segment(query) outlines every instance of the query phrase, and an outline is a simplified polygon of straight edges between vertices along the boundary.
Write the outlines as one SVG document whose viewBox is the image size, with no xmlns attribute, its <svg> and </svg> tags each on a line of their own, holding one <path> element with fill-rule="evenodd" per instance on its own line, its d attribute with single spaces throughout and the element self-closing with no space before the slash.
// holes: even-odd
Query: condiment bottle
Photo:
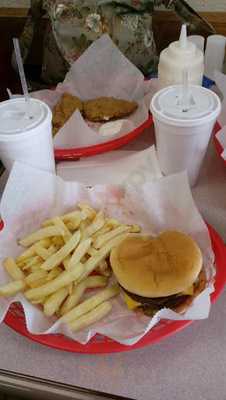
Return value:
<svg viewBox="0 0 226 400">
<path fill-rule="evenodd" d="M 160 57 L 159 62 L 158 69 L 159 89 L 172 85 L 178 84 L 182 84 L 183 80 L 183 71 L 186 70 L 188 71 L 188 76 L 189 84 L 202 85 L 202 81 L 204 69 L 204 56 L 202 51 L 193 43 L 187 39 L 187 33 L 186 24 L 183 24 L 181 30 L 179 41 L 172 42 L 169 46 L 160 53 Z"/>
<path fill-rule="evenodd" d="M 221 35 L 210 35 L 207 39 L 206 49 L 205 54 L 205 76 L 214 81 L 215 79 L 215 71 L 223 72 L 223 67 L 225 55 L 226 39 L 226 37 Z"/>
</svg>

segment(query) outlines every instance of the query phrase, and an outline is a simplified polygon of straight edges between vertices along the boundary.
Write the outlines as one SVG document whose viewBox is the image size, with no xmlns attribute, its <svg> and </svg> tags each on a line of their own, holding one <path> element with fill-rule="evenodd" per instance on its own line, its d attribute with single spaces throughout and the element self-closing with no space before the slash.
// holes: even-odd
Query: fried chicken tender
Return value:
<svg viewBox="0 0 226 400">
<path fill-rule="evenodd" d="M 77 108 L 83 114 L 84 118 L 93 122 L 105 122 L 127 116 L 133 113 L 137 109 L 138 105 L 135 101 L 128 101 L 111 97 L 102 97 L 82 102 L 79 98 L 68 93 L 64 93 L 53 109 L 53 118 L 52 122 L 53 126 L 53 135 L 55 135 L 59 129 L 63 126 Z"/>
<path fill-rule="evenodd" d="M 53 109 L 53 118 L 52 122 L 53 126 L 53 134 L 55 135 L 57 132 L 66 122 L 71 116 L 76 109 L 80 110 L 82 113 L 83 109 L 83 104 L 81 100 L 79 98 L 68 93 L 64 93 Z"/>
<path fill-rule="evenodd" d="M 111 97 L 101 97 L 83 102 L 84 109 L 83 107 L 83 113 L 85 118 L 93 122 L 106 122 L 113 119 L 116 119 L 127 116 L 133 113 L 137 109 L 138 105 L 135 101 L 128 101 Z"/>
</svg>

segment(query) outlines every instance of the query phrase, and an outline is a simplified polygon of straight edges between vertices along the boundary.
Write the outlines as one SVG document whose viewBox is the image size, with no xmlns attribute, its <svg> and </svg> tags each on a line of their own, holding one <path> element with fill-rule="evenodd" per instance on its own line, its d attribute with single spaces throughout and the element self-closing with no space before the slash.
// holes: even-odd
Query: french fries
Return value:
<svg viewBox="0 0 226 400">
<path fill-rule="evenodd" d="M 46 278 L 48 274 L 47 272 L 39 269 L 40 270 L 38 270 L 34 272 L 33 272 L 27 276 L 25 277 L 25 281 L 27 285 L 29 285 L 38 280 L 44 278 Z"/>
<path fill-rule="evenodd" d="M 60 229 L 63 229 L 64 233 L 64 238 L 65 244 L 69 238 L 70 239 L 72 235 L 67 226 L 66 226 L 61 218 L 57 216 L 58 217 L 53 218 L 53 221 L 54 225 Z"/>
<path fill-rule="evenodd" d="M 24 280 L 15 280 L 17 281 L 13 281 L 0 287 L 0 296 L 11 296 L 16 294 L 19 292 L 24 290 L 26 286 L 26 284 Z"/>
<path fill-rule="evenodd" d="M 24 278 L 25 276 L 23 272 L 17 265 L 13 258 L 8 258 L 3 261 L 3 265 L 6 270 L 12 279 L 16 280 L 20 280 Z"/>
<path fill-rule="evenodd" d="M 85 236 L 88 237 L 92 236 L 94 234 L 100 229 L 104 226 L 105 222 L 104 216 L 102 212 L 99 212 L 95 217 L 93 221 L 85 230 Z"/>
<path fill-rule="evenodd" d="M 47 249 L 43 246 L 39 243 L 35 244 L 34 246 L 34 250 L 36 254 L 37 255 L 43 259 L 43 260 L 47 260 L 49 257 L 51 255 L 56 252 L 56 247 L 53 245 L 52 245 L 48 248 Z"/>
<path fill-rule="evenodd" d="M 80 224 L 81 220 L 82 219 L 76 218 L 71 219 L 69 222 L 66 223 L 67 228 L 72 232 L 76 230 L 76 228 L 77 230 Z"/>
<path fill-rule="evenodd" d="M 100 320 L 106 316 L 111 311 L 112 307 L 111 303 L 108 301 L 106 301 L 101 304 L 89 312 L 74 321 L 72 321 L 69 325 L 72 331 L 78 331 L 85 328 L 94 323 Z"/>
<path fill-rule="evenodd" d="M 94 234 L 92 236 L 94 240 L 99 236 L 110 231 L 111 229 L 111 228 L 106 222 L 105 225 Z"/>
<path fill-rule="evenodd" d="M 62 237 L 54 237 L 51 239 L 54 246 L 58 248 L 56 249 L 60 249 L 64 244 L 65 243 Z"/>
<path fill-rule="evenodd" d="M 20 245 L 26 247 L 31 245 L 37 241 L 48 237 L 59 236 L 64 236 L 65 233 L 63 229 L 58 227 L 51 226 L 49 227 L 43 228 L 29 235 L 23 239 L 20 239 L 19 242 Z"/>
<path fill-rule="evenodd" d="M 68 286 L 68 294 L 71 295 L 73 291 L 74 285 L 74 284 L 72 281 Z"/>
<path fill-rule="evenodd" d="M 80 243 L 75 250 L 71 257 L 67 267 L 69 269 L 78 263 L 87 252 L 90 247 L 92 241 L 90 238 L 85 240 L 80 242 Z"/>
<path fill-rule="evenodd" d="M 60 218 L 66 225 L 68 222 L 77 221 L 78 225 L 77 225 L 78 227 L 82 219 L 84 219 L 83 215 L 81 211 L 73 211 L 61 216 Z M 45 227 L 50 226 L 54 224 L 54 219 L 55 217 L 52 218 L 47 220 L 46 220 L 42 223 L 42 227 Z"/>
<path fill-rule="evenodd" d="M 102 275 L 102 276 L 109 277 L 111 274 L 111 270 L 108 265 L 108 264 L 105 259 L 101 261 L 96 269 L 96 271 Z"/>
<path fill-rule="evenodd" d="M 46 270 L 50 270 L 55 267 L 61 264 L 61 263 L 68 255 L 78 244 L 80 239 L 80 231 L 78 230 L 63 247 L 47 259 L 41 266 L 42 269 Z"/>
<path fill-rule="evenodd" d="M 71 256 L 70 258 L 70 254 L 62 261 L 64 262 L 62 262 L 65 269 L 66 270 L 68 270 L 68 266 L 70 261 Z"/>
<path fill-rule="evenodd" d="M 87 219 L 87 218 L 91 220 L 93 220 L 94 219 L 96 215 L 96 211 L 91 207 L 88 204 L 84 203 L 78 203 L 78 207 L 80 208 L 82 217 L 83 219 Z"/>
<path fill-rule="evenodd" d="M 49 253 L 48 250 L 38 243 L 36 245 L 35 243 L 34 249 L 35 253 L 44 260 L 45 260 L 49 257 Z"/>
<path fill-rule="evenodd" d="M 39 270 L 42 263 L 40 262 L 35 264 L 34 264 L 27 268 L 25 269 L 24 267 L 24 271 L 25 273 L 34 272 Z"/>
<path fill-rule="evenodd" d="M 62 271 L 62 269 L 58 266 L 56 267 L 54 267 L 47 275 L 46 280 L 49 281 L 50 281 L 58 276 Z"/>
<path fill-rule="evenodd" d="M 98 254 L 98 250 L 97 250 L 93 247 L 91 246 L 87 251 L 87 255 L 92 256 L 94 256 Z"/>
<path fill-rule="evenodd" d="M 47 296 L 53 293 L 59 289 L 68 285 L 72 282 L 76 281 L 80 277 L 83 272 L 83 265 L 81 264 L 77 264 L 74 268 L 67 271 L 64 271 L 54 279 L 39 287 L 32 289 L 30 289 L 25 292 L 25 297 L 26 295 L 27 299 L 33 299 L 31 300 L 37 299 L 44 296 Z"/>
<path fill-rule="evenodd" d="M 51 243 L 49 238 L 48 238 L 41 240 L 37 242 L 33 245 L 24 251 L 16 260 L 17 264 L 22 263 L 27 259 L 33 256 L 35 256 L 36 252 L 35 253 L 35 248 L 38 244 L 39 245 L 46 248 L 47 247 L 51 244 L 49 243 Z"/>
<path fill-rule="evenodd" d="M 116 246 L 123 240 L 128 236 L 126 234 L 122 234 L 108 242 L 104 248 L 100 250 L 99 250 L 98 254 L 94 255 L 95 256 L 90 257 L 84 265 L 84 271 L 82 275 L 79 280 L 80 281 L 86 278 L 89 274 L 93 272 L 98 265 L 107 257 L 108 257 L 112 249 Z"/>
<path fill-rule="evenodd" d="M 31 303 L 40 308 L 47 317 L 59 318 L 60 322 L 68 324 L 72 331 L 81 330 L 105 317 L 112 309 L 110 299 L 118 295 L 119 289 L 117 285 L 108 287 L 111 271 L 108 260 L 111 250 L 127 237 L 130 233 L 139 232 L 140 228 L 136 225 L 126 225 L 113 218 L 106 217 L 102 211 L 97 211 L 85 203 L 79 203 L 77 209 L 60 216 L 56 216 L 42 222 L 40 229 L 19 240 L 19 244 L 25 248 L 17 258 L 8 257 L 3 262 L 3 266 L 12 281 L 0 287 L 0 296 L 7 297 L 22 292 Z M 94 293 L 89 293 L 89 289 L 95 289 Z"/>
<path fill-rule="evenodd" d="M 60 306 L 67 296 L 68 294 L 68 288 L 62 287 L 64 288 L 62 288 L 58 290 L 50 296 L 47 299 L 44 304 L 44 314 L 47 316 L 51 316 L 55 314 L 58 310 Z"/>
<path fill-rule="evenodd" d="M 110 287 L 103 290 L 97 294 L 92 296 L 62 316 L 61 319 L 62 322 L 66 322 L 68 323 L 74 320 L 87 313 L 105 301 L 119 294 L 119 289 L 117 285 L 115 285 Z"/>
<path fill-rule="evenodd" d="M 26 260 L 22 268 L 23 270 L 27 270 L 31 268 L 32 266 L 36 265 L 40 266 L 42 262 L 42 258 L 38 256 L 34 256 Z"/>
<path fill-rule="evenodd" d="M 79 284 L 75 286 L 72 292 L 68 297 L 64 303 L 60 311 L 61 315 L 63 315 L 77 305 L 82 297 L 82 296 L 86 289 L 91 288 L 103 287 L 107 285 L 107 281 L 106 277 L 100 276 L 90 276 L 83 281 Z"/>
<path fill-rule="evenodd" d="M 126 232 L 129 232 L 130 228 L 131 227 L 121 225 L 121 226 L 118 227 L 107 233 L 101 235 L 97 237 L 93 244 L 94 248 L 99 249 L 106 243 L 110 240 L 119 235 Z"/>
</svg>

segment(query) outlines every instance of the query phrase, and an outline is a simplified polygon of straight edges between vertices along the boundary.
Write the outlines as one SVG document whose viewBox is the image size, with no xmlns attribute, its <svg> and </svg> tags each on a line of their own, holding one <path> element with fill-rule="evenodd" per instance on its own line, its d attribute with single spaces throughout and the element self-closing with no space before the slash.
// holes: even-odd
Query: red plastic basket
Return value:
<svg viewBox="0 0 226 400">
<path fill-rule="evenodd" d="M 172 335 L 190 325 L 193 321 L 180 321 L 162 320 L 148 333 L 137 343 L 131 346 L 126 346 L 118 343 L 106 337 L 99 335 L 97 335 L 93 338 L 85 345 L 83 345 L 61 334 L 37 335 L 29 333 L 26 327 L 24 315 L 22 307 L 17 303 L 11 304 L 11 306 L 5 318 L 5 323 L 14 330 L 20 334 L 34 341 L 53 348 L 66 351 L 92 354 L 99 353 L 108 353 L 128 351 L 150 345 L 160 341 L 167 337 Z M 216 269 L 215 290 L 211 297 L 211 302 L 214 303 L 221 293 L 226 282 L 226 248 L 221 238 L 211 226 L 208 227 L 212 243 L 213 250 L 215 254 Z"/>
<path fill-rule="evenodd" d="M 101 144 L 90 146 L 80 148 L 62 149 L 55 149 L 54 152 L 56 161 L 69 160 L 75 160 L 79 158 L 84 157 L 92 156 L 117 149 L 127 144 L 132 141 L 144 132 L 144 130 L 148 128 L 152 125 L 153 121 L 152 117 L 149 113 L 149 116 L 147 120 L 137 128 L 125 135 L 117 139 L 112 140 Z"/>
</svg>

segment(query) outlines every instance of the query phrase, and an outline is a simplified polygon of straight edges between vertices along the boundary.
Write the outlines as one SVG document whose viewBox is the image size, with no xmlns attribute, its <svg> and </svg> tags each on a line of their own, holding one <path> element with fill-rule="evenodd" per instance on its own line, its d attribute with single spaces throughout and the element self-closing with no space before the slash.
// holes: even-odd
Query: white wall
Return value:
<svg viewBox="0 0 226 400">
<path fill-rule="evenodd" d="M 28 0 L 0 0 L 0 7 L 28 7 L 30 5 L 30 1 Z"/>
<path fill-rule="evenodd" d="M 226 11 L 226 0 L 187 0 L 188 3 L 198 11 Z"/>
<path fill-rule="evenodd" d="M 226 0 L 187 0 L 188 3 L 198 11 L 226 11 Z M 0 0 L 0 7 L 28 7 L 30 3 L 30 0 Z"/>
</svg>

